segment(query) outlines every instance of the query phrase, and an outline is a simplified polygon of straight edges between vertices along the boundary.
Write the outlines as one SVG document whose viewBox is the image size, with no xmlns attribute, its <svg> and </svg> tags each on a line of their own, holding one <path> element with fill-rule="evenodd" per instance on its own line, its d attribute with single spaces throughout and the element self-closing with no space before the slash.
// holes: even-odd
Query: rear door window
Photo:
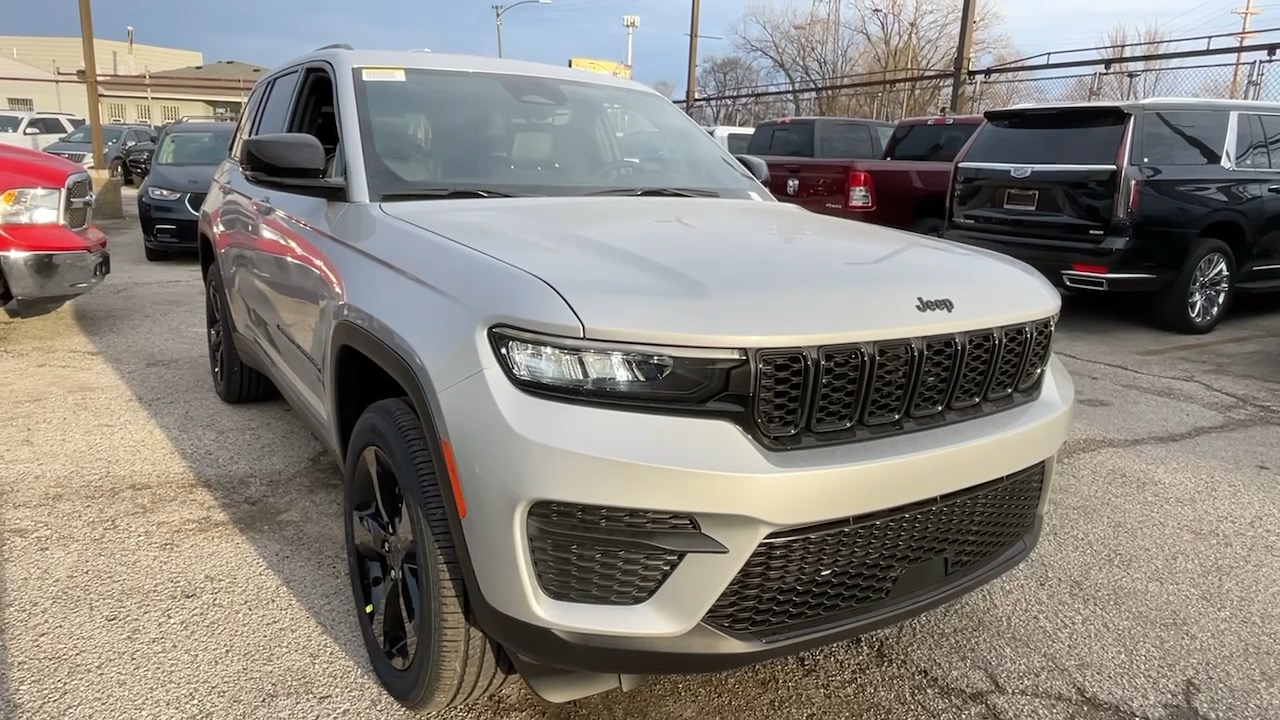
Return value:
<svg viewBox="0 0 1280 720">
<path fill-rule="evenodd" d="M 1270 158 L 1275 158 L 1271 162 L 1272 166 L 1280 165 L 1280 116 L 1272 115 L 1261 115 L 1259 118 L 1267 149 Z"/>
<path fill-rule="evenodd" d="M 978 126 L 973 124 L 951 124 L 940 123 L 932 125 L 918 124 L 898 126 L 894 131 L 886 149 L 885 158 L 890 160 L 915 161 L 951 162 Z"/>
<path fill-rule="evenodd" d="M 749 154 L 760 155 L 806 157 L 814 157 L 814 125 L 810 122 L 802 123 L 781 123 L 761 126 L 753 133 L 749 146 Z"/>
<path fill-rule="evenodd" d="M 824 124 L 821 134 L 821 149 L 818 157 L 826 159 L 869 159 L 877 155 L 870 127 L 865 124 L 835 122 Z"/>
<path fill-rule="evenodd" d="M 1143 128 L 1137 156 L 1141 164 L 1173 166 L 1191 166 L 1214 165 L 1221 163 L 1225 145 L 1230 114 L 1223 111 L 1149 111 L 1143 115 Z"/>
<path fill-rule="evenodd" d="M 1030 112 L 1003 112 L 989 114 L 987 123 L 977 133 L 963 159 L 967 162 L 1034 165 L 1116 165 L 1129 115 L 1117 108 L 1087 109 L 1072 108 Z"/>
<path fill-rule="evenodd" d="M 1238 119 L 1236 144 L 1234 159 L 1236 168 L 1253 170 L 1267 169 L 1271 167 L 1266 137 L 1259 116 L 1255 114 L 1241 114 Z"/>
</svg>

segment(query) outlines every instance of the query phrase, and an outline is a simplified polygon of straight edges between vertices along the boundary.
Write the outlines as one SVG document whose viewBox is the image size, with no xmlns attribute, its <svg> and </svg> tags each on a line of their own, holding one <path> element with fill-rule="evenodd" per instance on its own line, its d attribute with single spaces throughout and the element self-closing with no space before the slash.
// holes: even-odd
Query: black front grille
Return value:
<svg viewBox="0 0 1280 720">
<path fill-rule="evenodd" d="M 1043 463 L 995 481 L 920 503 L 815 526 L 778 531 L 765 538 L 705 617 L 703 622 L 727 632 L 765 639 L 819 629 L 879 611 L 905 596 L 922 596 L 951 586 L 994 561 L 1035 528 L 1044 487 L 1045 467 Z M 904 577 L 910 577 L 907 589 L 896 587 Z"/>
<path fill-rule="evenodd" d="M 543 592 L 554 600 L 597 605 L 632 606 L 648 601 L 668 579 L 684 557 L 684 553 L 652 547 L 628 539 L 627 532 L 641 531 L 699 534 L 697 522 L 690 516 L 662 512 L 547 502 L 540 502 L 529 508 L 528 535 L 535 576 Z"/>
<path fill-rule="evenodd" d="M 1049 358 L 1054 325 L 1052 318 L 1036 322 L 967 333 L 827 347 L 768 350 L 755 354 L 754 425 L 767 443 L 781 448 L 829 442 L 845 442 L 969 418 L 1005 408 L 1034 397 Z"/>
<path fill-rule="evenodd" d="M 85 202 L 90 196 L 92 192 L 92 186 L 89 178 L 81 176 L 74 179 L 67 185 L 65 196 L 64 217 L 66 225 L 71 229 L 76 230 L 86 227 L 91 219 L 91 207 Z"/>
</svg>

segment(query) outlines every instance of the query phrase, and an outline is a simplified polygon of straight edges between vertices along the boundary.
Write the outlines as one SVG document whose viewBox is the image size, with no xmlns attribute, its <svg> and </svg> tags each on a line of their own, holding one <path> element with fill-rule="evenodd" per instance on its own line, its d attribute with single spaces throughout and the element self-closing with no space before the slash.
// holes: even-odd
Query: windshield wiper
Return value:
<svg viewBox="0 0 1280 720">
<path fill-rule="evenodd" d="M 425 188 L 388 191 L 381 194 L 381 199 L 401 199 L 405 200 L 416 199 L 472 198 L 500 198 L 519 197 L 520 195 L 491 190 L 474 188 L 457 187 L 453 188 Z"/>
<path fill-rule="evenodd" d="M 617 188 L 585 193 L 589 196 L 653 196 L 676 197 L 720 197 L 719 193 L 700 189 L 652 187 L 650 188 Z"/>
</svg>

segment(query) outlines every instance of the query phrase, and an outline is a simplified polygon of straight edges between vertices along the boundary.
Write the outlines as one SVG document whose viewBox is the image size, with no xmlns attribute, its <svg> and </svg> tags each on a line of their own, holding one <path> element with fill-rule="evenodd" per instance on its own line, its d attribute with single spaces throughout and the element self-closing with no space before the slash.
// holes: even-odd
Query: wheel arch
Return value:
<svg viewBox="0 0 1280 720">
<path fill-rule="evenodd" d="M 1253 252 L 1253 242 L 1246 227 L 1238 218 L 1219 216 L 1210 219 L 1200 228 L 1198 236 L 1202 238 L 1210 238 L 1222 241 L 1232 253 L 1236 268 L 1243 266 L 1251 259 Z"/>
<path fill-rule="evenodd" d="M 386 398 L 377 396 L 389 390 L 397 390 L 406 398 L 424 426 L 424 432 L 441 479 L 439 487 L 445 501 L 443 505 L 461 569 L 468 600 L 468 612 L 487 615 L 492 607 L 482 597 L 465 536 L 459 511 L 460 503 L 451 480 L 452 470 L 443 450 L 443 428 L 439 420 L 440 412 L 435 400 L 435 389 L 430 377 L 414 371 L 410 363 L 392 346 L 366 329 L 349 320 L 340 320 L 332 333 L 328 359 L 330 371 L 326 380 L 330 406 L 329 410 L 331 431 L 339 461 L 345 468 L 347 445 L 355 420 L 368 404 Z M 358 397 L 354 406 L 343 407 L 344 387 L 344 365 L 351 362 L 371 364 L 395 383 L 395 388 L 374 386 L 377 392 Z"/>
</svg>

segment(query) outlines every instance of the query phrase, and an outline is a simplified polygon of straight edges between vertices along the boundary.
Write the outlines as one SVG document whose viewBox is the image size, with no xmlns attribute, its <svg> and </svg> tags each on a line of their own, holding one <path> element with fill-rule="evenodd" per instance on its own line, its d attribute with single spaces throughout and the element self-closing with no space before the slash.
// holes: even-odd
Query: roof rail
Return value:
<svg viewBox="0 0 1280 720">
<path fill-rule="evenodd" d="M 191 122 L 214 121 L 238 121 L 238 116 L 234 115 L 224 114 L 222 115 L 183 115 L 175 122 L 180 123 Z"/>
<path fill-rule="evenodd" d="M 344 43 L 334 43 L 317 48 L 314 52 L 318 52 L 324 50 L 334 49 L 347 50 L 354 50 L 351 45 Z"/>
</svg>

